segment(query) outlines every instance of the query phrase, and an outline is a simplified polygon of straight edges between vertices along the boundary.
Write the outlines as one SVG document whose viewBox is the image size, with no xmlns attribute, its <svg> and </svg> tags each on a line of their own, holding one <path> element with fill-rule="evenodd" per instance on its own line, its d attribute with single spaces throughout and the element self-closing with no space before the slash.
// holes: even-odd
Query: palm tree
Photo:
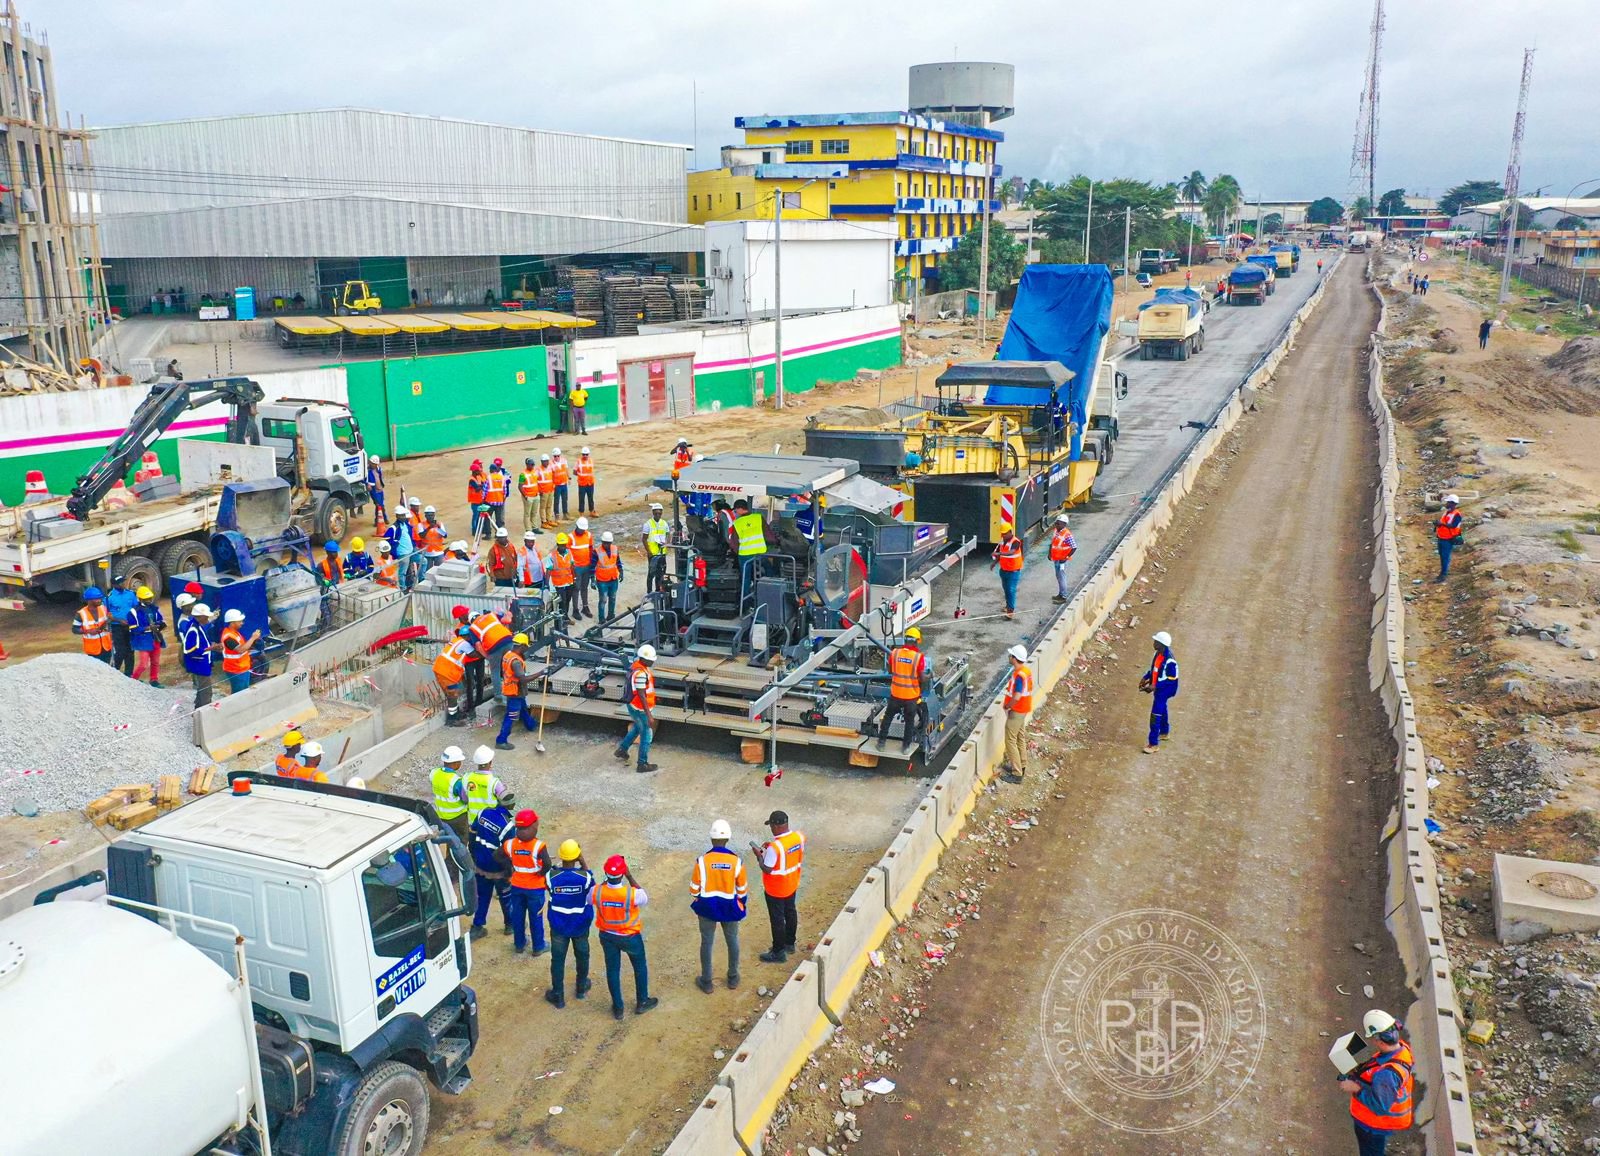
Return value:
<svg viewBox="0 0 1600 1156">
<path fill-rule="evenodd" d="M 1365 195 L 1356 198 L 1350 207 L 1347 214 L 1351 222 L 1362 222 L 1372 211 L 1371 201 Z"/>
<path fill-rule="evenodd" d="M 1237 180 L 1230 175 L 1224 174 L 1212 179 L 1204 197 L 1204 206 L 1208 217 L 1219 231 L 1227 231 L 1227 225 L 1236 212 L 1241 202 L 1242 194 Z"/>
<path fill-rule="evenodd" d="M 1200 205 L 1208 187 L 1206 177 L 1196 168 L 1178 184 L 1178 192 L 1184 202 L 1196 206 Z M 1185 254 L 1185 264 L 1192 264 L 1193 253 L 1194 215 L 1189 213 L 1188 245 Z"/>
</svg>

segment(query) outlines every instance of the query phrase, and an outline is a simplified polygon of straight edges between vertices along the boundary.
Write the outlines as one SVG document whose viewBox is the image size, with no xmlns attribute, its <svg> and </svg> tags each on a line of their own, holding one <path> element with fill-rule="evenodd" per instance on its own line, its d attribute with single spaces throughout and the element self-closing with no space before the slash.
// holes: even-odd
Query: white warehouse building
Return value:
<svg viewBox="0 0 1600 1156">
<path fill-rule="evenodd" d="M 890 305 L 895 299 L 894 245 L 899 231 L 893 222 L 815 221 L 784 221 L 781 235 L 783 307 L 787 314 Z M 715 319 L 746 320 L 770 317 L 778 304 L 774 223 L 770 220 L 709 221 L 705 226 L 707 293 L 707 317 Z"/>
<path fill-rule="evenodd" d="M 687 146 L 359 109 L 217 117 L 94 129 L 88 163 L 78 156 L 73 178 L 96 205 L 109 297 L 126 314 L 163 306 L 193 311 L 205 297 L 227 302 L 239 286 L 253 287 L 262 309 L 299 307 L 324 312 L 345 281 L 366 280 L 388 309 L 420 304 L 481 307 L 550 284 L 557 264 L 637 264 L 643 271 L 696 273 L 704 230 L 685 222 Z"/>
</svg>

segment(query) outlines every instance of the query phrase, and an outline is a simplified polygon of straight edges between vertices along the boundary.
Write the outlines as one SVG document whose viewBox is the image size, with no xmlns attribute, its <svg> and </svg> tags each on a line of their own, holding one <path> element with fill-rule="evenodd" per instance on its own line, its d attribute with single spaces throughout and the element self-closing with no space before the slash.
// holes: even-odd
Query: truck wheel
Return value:
<svg viewBox="0 0 1600 1156">
<path fill-rule="evenodd" d="M 1175 359 L 1181 361 L 1187 360 L 1190 349 L 1190 341 L 1185 339 L 1175 347 Z"/>
<path fill-rule="evenodd" d="M 345 1124 L 333 1148 L 333 1156 L 419 1156 L 425 1142 L 429 1120 L 430 1104 L 426 1086 L 416 1071 L 400 1062 L 388 1061 L 374 1067 L 363 1079 L 351 1103 Z"/>
<path fill-rule="evenodd" d="M 157 563 L 147 556 L 135 554 L 122 555 L 116 560 L 112 569 L 114 573 L 120 573 L 126 576 L 128 589 L 135 590 L 142 586 L 149 587 L 158 598 L 163 594 L 163 573 Z"/>
<path fill-rule="evenodd" d="M 322 501 L 318 509 L 315 523 L 317 544 L 329 540 L 342 541 L 349 526 L 350 507 L 347 501 L 341 495 L 329 494 Z"/>
<path fill-rule="evenodd" d="M 191 538 L 182 538 L 167 544 L 159 556 L 160 569 L 167 579 L 192 575 L 195 570 L 211 565 L 211 555 L 207 544 Z"/>
</svg>

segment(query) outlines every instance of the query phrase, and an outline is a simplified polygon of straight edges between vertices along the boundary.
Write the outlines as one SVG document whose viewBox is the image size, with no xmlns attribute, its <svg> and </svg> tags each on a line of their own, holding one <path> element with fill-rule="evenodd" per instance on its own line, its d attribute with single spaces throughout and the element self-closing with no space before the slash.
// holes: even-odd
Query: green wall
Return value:
<svg viewBox="0 0 1600 1156">
<path fill-rule="evenodd" d="M 900 338 L 890 337 L 876 341 L 785 359 L 785 393 L 807 393 L 819 381 L 850 380 L 861 369 L 886 369 L 900 364 Z M 745 368 L 695 374 L 696 409 L 704 413 L 716 402 L 723 407 L 753 405 L 757 371 L 763 374 L 763 387 L 769 395 L 773 389 L 773 366 L 769 363 L 754 369 Z"/>
<path fill-rule="evenodd" d="M 33 452 L 0 459 L 0 501 L 10 505 L 22 504 L 25 494 L 25 477 L 28 470 L 43 469 L 51 494 L 66 495 L 71 491 L 78 477 L 86 473 L 98 463 L 105 453 L 105 445 L 42 452 Z M 176 437 L 159 440 L 153 445 L 165 474 L 178 476 L 178 437 L 212 441 L 224 440 L 221 432 L 199 435 L 186 431 Z M 138 468 L 136 464 L 124 478 L 125 484 L 132 485 Z"/>
</svg>

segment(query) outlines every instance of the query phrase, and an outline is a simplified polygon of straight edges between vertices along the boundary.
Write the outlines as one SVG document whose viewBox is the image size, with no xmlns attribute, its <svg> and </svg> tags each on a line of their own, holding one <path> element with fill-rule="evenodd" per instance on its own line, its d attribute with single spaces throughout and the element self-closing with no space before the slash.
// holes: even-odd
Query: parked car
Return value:
<svg viewBox="0 0 1600 1156">
<path fill-rule="evenodd" d="M 1135 278 L 1137 283 L 1142 287 L 1150 287 L 1153 283 L 1153 278 L 1151 274 L 1147 272 L 1139 272 Z"/>
</svg>

